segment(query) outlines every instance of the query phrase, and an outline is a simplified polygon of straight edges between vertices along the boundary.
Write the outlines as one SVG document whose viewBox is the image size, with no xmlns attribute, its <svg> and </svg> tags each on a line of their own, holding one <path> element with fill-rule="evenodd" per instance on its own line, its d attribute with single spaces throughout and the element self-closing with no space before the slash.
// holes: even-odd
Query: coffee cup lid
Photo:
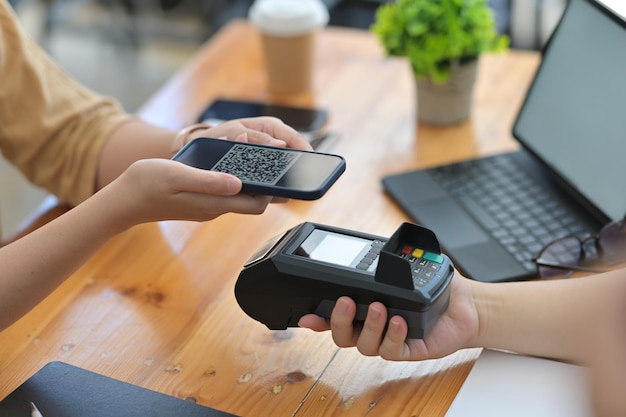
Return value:
<svg viewBox="0 0 626 417">
<path fill-rule="evenodd" d="M 320 0 L 256 0 L 249 10 L 249 20 L 264 33 L 276 36 L 289 36 L 303 34 L 326 25 L 329 19 L 328 11 L 324 3 Z"/>
</svg>

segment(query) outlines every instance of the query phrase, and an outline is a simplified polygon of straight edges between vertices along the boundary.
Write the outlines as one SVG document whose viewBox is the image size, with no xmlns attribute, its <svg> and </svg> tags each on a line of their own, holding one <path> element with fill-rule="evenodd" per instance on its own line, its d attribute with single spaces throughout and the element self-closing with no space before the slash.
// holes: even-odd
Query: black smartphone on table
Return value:
<svg viewBox="0 0 626 417">
<path fill-rule="evenodd" d="M 242 182 L 242 192 L 305 200 L 314 200 L 323 196 L 345 170 L 346 164 L 344 158 L 338 155 L 240 142 L 212 138 L 200 137 L 188 142 L 172 159 L 194 167 L 213 171 L 229 173 L 238 177 Z"/>
<path fill-rule="evenodd" d="M 328 111 L 320 108 L 308 108 L 249 101 L 218 99 L 212 103 L 202 112 L 198 118 L 198 122 L 203 122 L 211 124 L 218 124 L 222 122 L 234 119 L 264 116 L 271 116 L 279 118 L 286 124 L 298 131 L 303 133 L 319 131 L 324 125 L 328 118 Z"/>
</svg>

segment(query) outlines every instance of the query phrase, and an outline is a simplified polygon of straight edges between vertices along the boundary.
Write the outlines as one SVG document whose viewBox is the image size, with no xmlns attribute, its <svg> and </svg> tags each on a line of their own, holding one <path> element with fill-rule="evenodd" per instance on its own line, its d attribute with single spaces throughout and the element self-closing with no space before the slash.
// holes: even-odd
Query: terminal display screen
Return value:
<svg viewBox="0 0 626 417">
<path fill-rule="evenodd" d="M 293 254 L 316 260 L 342 266 L 355 267 L 369 250 L 372 244 L 371 240 L 361 238 L 332 232 L 319 229 L 315 229 L 302 243 Z"/>
</svg>

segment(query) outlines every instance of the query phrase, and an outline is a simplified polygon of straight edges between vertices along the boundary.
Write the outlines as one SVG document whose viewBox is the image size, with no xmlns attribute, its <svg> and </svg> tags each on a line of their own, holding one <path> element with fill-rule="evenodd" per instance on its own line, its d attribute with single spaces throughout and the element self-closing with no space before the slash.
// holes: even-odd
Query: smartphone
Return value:
<svg viewBox="0 0 626 417">
<path fill-rule="evenodd" d="M 300 132 L 313 132 L 322 128 L 328 119 L 328 111 L 323 109 L 286 106 L 257 102 L 234 100 L 218 99 L 208 106 L 198 117 L 198 121 L 211 124 L 216 124 L 233 119 L 263 116 L 271 116 L 279 118 L 285 123 Z"/>
<path fill-rule="evenodd" d="M 339 155 L 276 147 L 211 138 L 201 137 L 188 142 L 172 159 L 194 167 L 214 171 L 230 173 L 240 178 L 243 184 L 242 192 L 304 200 L 314 200 L 323 196 L 345 170 L 345 159 Z"/>
</svg>

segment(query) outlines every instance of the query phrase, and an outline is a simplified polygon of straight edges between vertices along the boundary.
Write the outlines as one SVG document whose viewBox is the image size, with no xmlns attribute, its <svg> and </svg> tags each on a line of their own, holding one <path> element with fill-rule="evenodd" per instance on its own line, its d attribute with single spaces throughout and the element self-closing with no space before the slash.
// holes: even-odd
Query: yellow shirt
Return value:
<svg viewBox="0 0 626 417">
<path fill-rule="evenodd" d="M 123 111 L 117 102 L 96 94 L 79 84 L 55 64 L 32 38 L 26 33 L 6 0 L 0 0 L 0 150 L 6 159 L 16 166 L 30 181 L 56 195 L 61 202 L 76 205 L 94 193 L 99 155 L 103 143 L 115 128 L 132 117 Z"/>
</svg>

